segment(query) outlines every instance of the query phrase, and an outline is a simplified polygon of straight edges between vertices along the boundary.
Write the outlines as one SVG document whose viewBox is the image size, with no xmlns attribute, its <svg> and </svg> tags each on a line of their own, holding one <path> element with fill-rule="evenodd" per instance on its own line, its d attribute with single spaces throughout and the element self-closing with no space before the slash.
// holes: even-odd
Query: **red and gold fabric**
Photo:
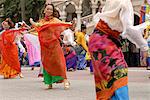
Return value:
<svg viewBox="0 0 150 100">
<path fill-rule="evenodd" d="M 56 77 L 58 76 L 62 77 L 61 80 L 66 79 L 67 79 L 66 74 L 66 63 L 62 49 L 60 45 L 60 44 L 59 40 L 61 32 L 65 30 L 66 28 L 71 26 L 71 24 L 69 24 L 62 22 L 56 18 L 54 18 L 48 21 L 47 21 L 43 19 L 39 22 L 41 25 L 40 27 L 36 27 L 37 32 L 38 30 L 39 41 L 40 39 L 41 51 L 41 56 L 42 62 L 44 69 L 46 72 L 47 76 L 51 77 L 56 76 Z M 55 81 L 52 80 L 45 84 L 51 84 L 55 82 L 60 81 L 59 79 Z M 48 78 L 44 78 L 47 79 L 49 79 Z"/>
<path fill-rule="evenodd" d="M 18 48 L 14 41 L 16 37 L 17 34 L 20 33 L 21 30 L 7 30 L 2 33 L 1 49 L 1 53 L 2 61 L 0 65 L 0 73 L 2 76 L 3 74 L 5 78 L 10 78 L 14 77 L 20 73 L 21 72 L 19 59 L 18 56 Z"/>
</svg>

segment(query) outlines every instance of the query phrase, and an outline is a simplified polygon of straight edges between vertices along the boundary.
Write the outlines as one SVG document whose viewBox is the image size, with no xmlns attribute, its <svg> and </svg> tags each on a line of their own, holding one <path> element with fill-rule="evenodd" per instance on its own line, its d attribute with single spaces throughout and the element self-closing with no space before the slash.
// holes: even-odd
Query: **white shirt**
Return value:
<svg viewBox="0 0 150 100">
<path fill-rule="evenodd" d="M 108 25 L 112 30 L 116 30 L 123 33 L 121 35 L 125 38 L 126 38 L 136 45 L 139 49 L 140 47 L 142 51 L 144 51 L 148 50 L 148 46 L 146 41 L 143 37 L 142 35 L 144 31 L 145 30 L 140 30 L 145 28 L 143 28 L 143 27 L 147 28 L 144 25 L 140 26 L 133 26 L 134 18 L 134 14 L 133 7 L 131 1 L 132 0 L 106 0 L 106 3 L 102 10 L 102 13 L 99 12 L 95 15 L 93 20 L 97 23 L 100 19 L 101 19 L 108 24 Z M 146 23 L 145 25 L 150 25 L 150 23 Z"/>
<path fill-rule="evenodd" d="M 61 33 L 64 37 L 63 38 L 63 43 L 67 45 L 70 45 L 75 46 L 76 44 L 74 40 L 74 33 L 71 29 L 67 29 Z"/>
<path fill-rule="evenodd" d="M 89 41 L 89 35 L 85 34 L 85 38 L 88 43 Z"/>
<path fill-rule="evenodd" d="M 20 52 L 25 53 L 26 52 L 24 47 L 23 46 L 20 41 L 22 37 L 22 35 L 21 34 L 17 34 L 16 39 L 15 37 L 15 42 L 20 49 Z"/>
</svg>

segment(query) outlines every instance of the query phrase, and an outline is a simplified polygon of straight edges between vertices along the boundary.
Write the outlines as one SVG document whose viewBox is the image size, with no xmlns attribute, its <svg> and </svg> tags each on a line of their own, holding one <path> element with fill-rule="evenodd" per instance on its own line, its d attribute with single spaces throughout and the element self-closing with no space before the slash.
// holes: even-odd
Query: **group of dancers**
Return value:
<svg viewBox="0 0 150 100">
<path fill-rule="evenodd" d="M 82 70 L 86 69 L 87 64 L 87 60 L 86 59 L 90 60 L 90 57 L 86 57 L 89 56 L 89 52 L 87 55 L 88 49 L 87 42 L 85 38 L 86 31 L 86 27 L 83 23 L 81 26 L 81 32 L 78 32 L 74 33 L 76 25 L 76 20 L 74 19 L 71 23 L 63 22 L 59 20 L 57 14 L 54 12 L 56 11 L 53 5 L 54 4 L 46 4 L 45 7 L 44 14 L 44 18 L 39 20 L 38 22 L 34 22 L 32 18 L 30 18 L 30 24 L 31 22 L 33 29 L 24 22 L 20 22 L 18 23 L 22 25 L 19 28 L 17 23 L 14 25 L 10 18 L 8 18 L 2 22 L 3 31 L 1 33 L 1 61 L 0 72 L 4 77 L 6 79 L 15 77 L 19 74 L 22 79 L 24 77 L 21 73 L 21 64 L 23 64 L 24 60 L 28 60 L 29 64 L 32 68 L 32 70 L 34 70 L 34 66 L 40 65 L 39 77 L 44 75 L 44 80 L 45 84 L 47 84 L 50 86 L 47 88 L 52 88 L 52 83 L 63 82 L 64 80 L 64 86 L 65 88 L 69 88 L 69 81 L 67 81 L 66 70 L 70 71 L 74 71 L 78 69 Z M 91 74 L 93 71 L 91 61 L 89 64 L 91 69 Z M 76 34 L 76 43 L 74 37 Z M 16 73 L 13 73 L 14 70 Z M 12 25 L 8 24 L 11 23 Z M 13 51 L 9 51 L 12 50 L 13 48 Z M 18 68 L 17 73 L 16 71 Z M 15 64 L 17 63 L 18 65 Z"/>
<path fill-rule="evenodd" d="M 143 51 L 143 61 L 147 56 L 148 44 L 142 35 L 144 30 L 150 23 L 145 23 L 137 26 L 133 26 L 133 8 L 131 0 L 106 0 L 105 6 L 103 8 L 101 13 L 99 12 L 94 16 L 94 20 L 96 25 L 94 30 L 89 39 L 88 47 L 86 43 L 85 34 L 86 27 L 83 23 L 81 26 L 81 32 L 74 33 L 75 26 L 75 22 L 70 23 L 64 22 L 58 19 L 57 13 L 53 4 L 49 3 L 45 4 L 44 9 L 44 18 L 40 19 L 38 22 L 34 22 L 32 18 L 30 18 L 30 22 L 34 28 L 34 30 L 29 32 L 39 37 L 34 40 L 39 40 L 33 43 L 39 46 L 35 49 L 38 49 L 40 58 L 41 64 L 43 71 L 44 83 L 48 85 L 48 89 L 52 89 L 54 83 L 64 83 L 64 89 L 69 89 L 70 83 L 67 77 L 66 72 L 68 68 L 68 70 L 72 67 L 74 70 L 78 69 L 84 69 L 86 64 L 87 64 L 85 58 L 87 59 L 91 66 L 93 66 L 95 82 L 96 96 L 96 100 L 129 100 L 128 87 L 128 67 L 124 59 L 123 54 L 121 50 L 121 44 L 119 38 L 120 34 L 124 38 L 126 38 L 132 42 Z M 18 55 L 18 50 L 17 45 L 19 44 L 18 39 L 19 35 L 22 34 L 25 36 L 26 41 L 30 40 L 27 33 L 26 28 L 23 27 L 18 29 L 9 29 L 13 26 L 11 21 L 8 19 L 2 23 L 4 30 L 0 36 L 1 61 L 0 68 L 0 74 L 4 75 L 4 78 L 9 78 L 14 77 L 18 75 L 21 77 L 21 72 L 19 60 Z M 74 34 L 76 37 L 76 43 L 74 40 Z M 29 48 L 30 44 L 26 47 Z"/>
</svg>

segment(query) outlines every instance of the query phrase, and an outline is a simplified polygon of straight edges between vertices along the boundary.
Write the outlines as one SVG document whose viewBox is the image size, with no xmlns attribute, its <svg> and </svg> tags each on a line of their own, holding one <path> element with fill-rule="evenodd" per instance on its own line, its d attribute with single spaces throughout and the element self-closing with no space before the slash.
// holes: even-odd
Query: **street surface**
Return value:
<svg viewBox="0 0 150 100">
<path fill-rule="evenodd" d="M 82 70 L 74 72 L 67 72 L 68 78 L 71 83 L 71 88 L 68 90 L 64 90 L 64 88 L 63 84 L 54 84 L 54 89 L 50 90 L 46 90 L 47 86 L 42 82 L 43 80 L 42 78 L 38 78 L 37 76 L 39 71 L 39 68 L 35 68 L 35 70 L 31 72 L 31 68 L 27 67 L 23 67 L 22 70 L 22 72 L 24 76 L 24 78 L 20 79 L 19 77 L 12 79 L 3 79 L 2 75 L 1 77 L 0 75 L 0 100 L 95 100 L 95 95 L 94 80 L 93 75 L 90 74 L 89 70 Z M 129 68 L 129 90 L 130 100 L 150 100 L 150 79 L 148 79 L 148 75 L 150 75 L 150 71 L 145 70 L 145 68 Z"/>
</svg>

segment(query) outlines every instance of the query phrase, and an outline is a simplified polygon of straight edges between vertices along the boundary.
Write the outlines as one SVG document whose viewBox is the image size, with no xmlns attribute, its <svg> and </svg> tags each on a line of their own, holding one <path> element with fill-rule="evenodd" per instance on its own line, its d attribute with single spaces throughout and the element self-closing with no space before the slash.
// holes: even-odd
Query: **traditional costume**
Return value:
<svg viewBox="0 0 150 100">
<path fill-rule="evenodd" d="M 103 13 L 97 13 L 94 19 L 97 24 L 93 33 L 90 38 L 89 46 L 89 50 L 91 54 L 94 70 L 95 83 L 96 93 L 96 99 L 99 100 L 110 100 L 108 99 L 115 100 L 129 100 L 128 89 L 128 85 L 127 87 L 128 81 L 128 77 L 127 75 L 128 71 L 128 67 L 124 59 L 123 52 L 122 54 L 121 48 L 121 44 L 119 39 L 119 35 L 121 35 L 125 38 L 128 38 L 131 42 L 135 43 L 137 47 L 141 48 L 142 51 L 146 51 L 148 50 L 148 46 L 146 40 L 143 39 L 142 34 L 144 27 L 137 26 L 133 26 L 133 9 L 132 5 L 131 0 L 106 0 L 105 6 L 103 7 L 102 12 Z M 141 25 L 145 27 L 146 24 Z"/>
</svg>

